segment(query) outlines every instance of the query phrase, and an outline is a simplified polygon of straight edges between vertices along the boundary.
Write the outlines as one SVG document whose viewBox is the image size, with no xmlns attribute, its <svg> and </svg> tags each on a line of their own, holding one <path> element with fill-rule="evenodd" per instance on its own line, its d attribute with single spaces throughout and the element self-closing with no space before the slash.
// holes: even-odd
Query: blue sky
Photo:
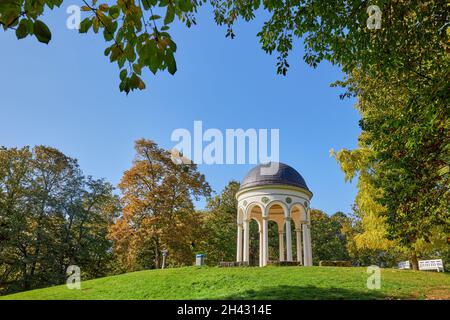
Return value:
<svg viewBox="0 0 450 320">
<path fill-rule="evenodd" d="M 193 130 L 194 120 L 202 120 L 204 128 L 232 129 L 237 128 L 280 129 L 280 160 L 296 168 L 303 176 L 314 195 L 312 205 L 331 214 L 339 210 L 350 213 L 356 192 L 356 184 L 345 183 L 342 172 L 334 159 L 329 156 L 329 149 L 354 148 L 357 143 L 359 114 L 353 108 L 354 100 L 339 100 L 340 89 L 330 88 L 329 84 L 343 76 L 339 69 L 323 62 L 315 71 L 302 61 L 302 44 L 298 43 L 290 58 L 290 71 L 286 77 L 276 75 L 276 58 L 261 51 L 256 35 L 264 21 L 257 19 L 250 23 L 239 23 L 235 30 L 237 36 L 233 41 L 225 37 L 225 29 L 215 25 L 210 7 L 200 7 L 197 26 L 189 29 L 181 25 L 172 27 L 172 35 L 178 46 L 176 57 L 179 71 L 174 76 L 164 73 L 154 76 L 146 70 L 144 74 L 147 90 L 126 95 L 118 91 L 118 68 L 103 55 L 105 44 L 99 35 L 81 35 L 65 27 L 67 5 L 78 3 L 73 1 L 46 15 L 44 19 L 52 30 L 53 39 L 47 47 L 31 37 L 18 41 L 12 32 L 0 32 L 1 49 L 0 70 L 0 144 L 8 147 L 41 144 L 55 147 L 72 157 L 77 158 L 85 174 L 102 177 L 116 184 L 125 170 L 130 167 L 134 155 L 133 142 L 142 137 L 154 140 L 163 147 L 170 148 L 176 144 L 169 139 L 173 130 L 179 128 Z M 232 179 L 241 180 L 252 165 L 201 165 L 200 169 L 215 190 L 219 191 Z"/>
</svg>

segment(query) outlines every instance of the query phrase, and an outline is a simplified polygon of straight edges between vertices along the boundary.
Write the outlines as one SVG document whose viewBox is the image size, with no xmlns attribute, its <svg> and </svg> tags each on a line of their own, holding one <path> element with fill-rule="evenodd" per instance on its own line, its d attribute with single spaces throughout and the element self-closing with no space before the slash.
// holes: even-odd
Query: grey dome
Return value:
<svg viewBox="0 0 450 320">
<path fill-rule="evenodd" d="M 293 186 L 309 190 L 304 179 L 300 174 L 300 173 L 290 166 L 283 163 L 279 163 L 279 169 L 277 173 L 273 175 L 261 175 L 261 167 L 268 167 L 270 164 L 265 164 L 259 165 L 248 172 L 241 185 L 240 189 L 269 185 L 286 185 Z"/>
</svg>

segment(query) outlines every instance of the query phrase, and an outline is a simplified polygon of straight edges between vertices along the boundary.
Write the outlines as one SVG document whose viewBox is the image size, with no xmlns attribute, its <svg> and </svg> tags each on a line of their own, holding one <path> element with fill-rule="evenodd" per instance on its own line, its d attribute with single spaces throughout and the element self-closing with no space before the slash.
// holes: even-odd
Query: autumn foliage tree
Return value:
<svg viewBox="0 0 450 320">
<path fill-rule="evenodd" d="M 158 147 L 156 143 L 150 140 L 141 139 L 135 142 L 136 156 L 132 167 L 124 173 L 119 185 L 122 195 L 121 200 L 123 208 L 123 213 L 110 228 L 109 237 L 113 242 L 114 251 L 124 271 L 135 270 L 145 268 L 161 268 L 162 254 L 163 250 L 167 250 L 169 254 L 169 262 L 173 265 L 190 265 L 193 261 L 193 255 L 196 243 L 201 237 L 201 218 L 194 210 L 193 199 L 210 196 L 210 188 L 203 175 L 198 172 L 196 165 L 178 164 L 172 160 L 170 152 Z"/>
</svg>

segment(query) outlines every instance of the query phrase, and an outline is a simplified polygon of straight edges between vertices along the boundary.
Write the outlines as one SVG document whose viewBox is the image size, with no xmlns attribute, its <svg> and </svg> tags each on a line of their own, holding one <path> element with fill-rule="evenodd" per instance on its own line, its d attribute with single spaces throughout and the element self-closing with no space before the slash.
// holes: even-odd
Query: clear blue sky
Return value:
<svg viewBox="0 0 450 320">
<path fill-rule="evenodd" d="M 41 144 L 55 147 L 72 157 L 77 158 L 85 174 L 102 177 L 116 184 L 125 170 L 130 167 L 134 155 L 133 142 L 142 137 L 154 140 L 163 147 L 170 148 L 175 145 L 169 138 L 175 128 L 192 129 L 194 120 L 202 120 L 206 128 L 270 128 L 280 128 L 280 160 L 293 166 L 302 174 L 314 195 L 312 205 L 330 214 L 339 211 L 350 212 L 356 192 L 356 184 L 347 184 L 335 160 L 329 156 L 330 149 L 353 148 L 357 145 L 359 115 L 354 109 L 352 100 L 341 101 L 338 96 L 341 91 L 328 85 L 343 76 L 339 69 L 323 62 L 315 71 L 302 62 L 302 46 L 299 42 L 290 59 L 291 69 L 286 77 L 276 76 L 275 57 L 263 53 L 256 36 L 262 24 L 262 19 L 249 23 L 240 23 L 236 28 L 237 39 L 231 40 L 225 37 L 225 29 L 215 26 L 210 7 L 200 8 L 197 25 L 190 29 L 180 25 L 172 28 L 172 34 L 178 46 L 177 55 L 178 71 L 175 76 L 160 74 L 155 77 L 146 70 L 144 76 L 147 86 L 145 91 L 131 93 L 127 96 L 118 90 L 118 68 L 103 55 L 105 44 L 99 35 L 81 35 L 65 27 L 67 5 L 78 2 L 73 1 L 46 15 L 45 20 L 52 30 L 53 38 L 48 46 L 37 42 L 34 37 L 18 41 L 12 32 L 1 32 L 0 87 L 0 144 L 8 147 Z M 204 165 L 199 167 L 215 190 L 219 191 L 232 179 L 241 180 L 252 166 L 246 165 Z"/>
</svg>

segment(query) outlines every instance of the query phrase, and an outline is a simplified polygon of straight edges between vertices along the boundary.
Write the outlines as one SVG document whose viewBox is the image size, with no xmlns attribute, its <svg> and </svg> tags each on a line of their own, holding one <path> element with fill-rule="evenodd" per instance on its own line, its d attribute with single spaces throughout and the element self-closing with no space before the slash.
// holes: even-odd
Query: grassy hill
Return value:
<svg viewBox="0 0 450 320">
<path fill-rule="evenodd" d="M 204 268 L 191 267 L 187 268 L 143 271 L 81 282 L 81 290 L 70 290 L 64 285 L 30 291 L 1 297 L 3 299 L 450 299 L 450 275 L 441 273 L 405 271 L 389 269 L 383 269 L 381 275 L 381 290 L 368 290 L 366 286 L 368 275 L 365 268 L 346 268 L 318 267 L 302 268 L 296 267 L 236 268 L 225 269 L 219 268 Z"/>
</svg>

